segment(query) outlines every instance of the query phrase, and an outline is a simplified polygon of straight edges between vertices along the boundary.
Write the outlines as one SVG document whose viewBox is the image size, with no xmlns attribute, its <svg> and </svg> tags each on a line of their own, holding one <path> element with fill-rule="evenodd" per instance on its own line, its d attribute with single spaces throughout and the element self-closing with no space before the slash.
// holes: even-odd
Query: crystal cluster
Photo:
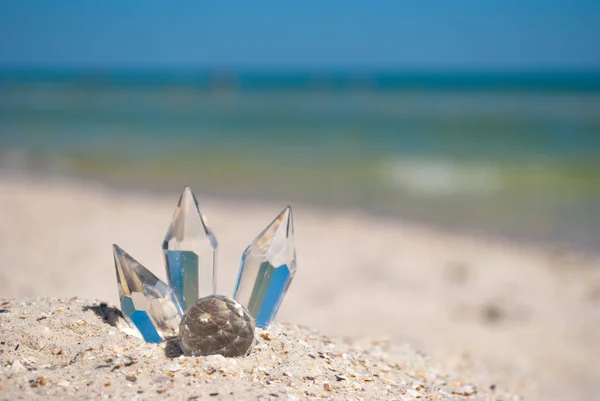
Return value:
<svg viewBox="0 0 600 401">
<path fill-rule="evenodd" d="M 296 266 L 292 212 L 289 206 L 250 244 L 243 254 L 233 299 L 216 294 L 216 263 L 217 241 L 205 218 L 199 210 L 197 200 L 188 186 L 184 188 L 162 246 L 168 282 L 168 286 L 118 246 L 113 247 L 121 309 L 127 320 L 136 327 L 147 342 L 160 342 L 178 335 L 183 352 L 189 355 L 221 354 L 225 356 L 242 356 L 248 353 L 254 343 L 254 327 L 268 328 L 278 311 L 284 296 L 295 274 Z"/>
</svg>

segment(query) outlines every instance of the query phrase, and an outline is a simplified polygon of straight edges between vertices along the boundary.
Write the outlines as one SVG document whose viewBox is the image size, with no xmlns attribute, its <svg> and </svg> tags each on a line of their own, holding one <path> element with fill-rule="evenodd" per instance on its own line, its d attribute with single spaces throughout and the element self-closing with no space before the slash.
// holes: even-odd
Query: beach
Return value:
<svg viewBox="0 0 600 401">
<path fill-rule="evenodd" d="M 396 347 L 406 346 L 433 359 L 450 372 L 463 372 L 483 389 L 498 388 L 535 400 L 589 400 L 600 392 L 600 370 L 595 357 L 600 354 L 600 257 L 557 246 L 535 245 L 505 238 L 478 237 L 394 218 L 375 217 L 352 208 L 319 208 L 305 204 L 293 204 L 298 270 L 276 321 L 309 327 L 327 336 L 357 341 L 365 337 L 389 344 L 384 351 L 386 361 L 393 361 Z M 31 297 L 64 297 L 119 305 L 111 248 L 114 242 L 164 280 L 161 244 L 180 194 L 118 189 L 93 182 L 45 178 L 24 173 L 19 175 L 5 173 L 0 176 L 0 296 L 19 314 L 46 314 L 51 321 L 51 310 L 60 308 L 47 298 L 35 307 L 17 306 L 23 303 L 31 306 Z M 218 259 L 218 293 L 231 295 L 243 250 L 287 204 L 205 195 L 200 188 L 192 188 L 219 242 Z M 29 326 L 2 316 L 2 333 L 15 340 L 25 328 L 34 342 L 44 337 L 43 327 L 51 327 L 28 316 Z M 3 378 L 8 394 L 18 394 L 17 382 Z M 4 371 L 13 367 L 11 357 L 5 352 L 0 355 Z M 283 324 L 274 329 L 277 334 L 297 328 Z M 133 347 L 121 332 L 116 343 Z M 71 317 L 90 322 L 90 313 Z M 381 399 L 399 399 L 388 394 L 378 393 Z M 365 393 L 362 398 L 375 398 L 375 393 Z"/>
<path fill-rule="evenodd" d="M 75 298 L 67 299 L 38 298 L 2 303 L 5 312 L 0 317 L 0 322 L 18 327 L 22 333 L 12 330 L 2 343 L 3 354 L 10 354 L 11 364 L 0 367 L 0 398 L 7 399 L 214 399 L 236 400 L 241 399 L 327 399 L 346 400 L 350 399 L 439 400 L 459 399 L 476 400 L 517 400 L 521 398 L 495 386 L 479 386 L 468 380 L 468 376 L 450 372 L 408 346 L 395 348 L 392 354 L 386 341 L 370 341 L 350 342 L 322 335 L 308 328 L 289 324 L 276 324 L 267 331 L 257 330 L 258 340 L 249 356 L 242 358 L 227 358 L 217 355 L 198 358 L 181 356 L 173 343 L 149 344 L 116 330 L 125 323 L 103 318 L 116 315 L 106 306 L 93 301 Z M 38 332 L 28 329 L 33 322 L 41 328 Z"/>
</svg>

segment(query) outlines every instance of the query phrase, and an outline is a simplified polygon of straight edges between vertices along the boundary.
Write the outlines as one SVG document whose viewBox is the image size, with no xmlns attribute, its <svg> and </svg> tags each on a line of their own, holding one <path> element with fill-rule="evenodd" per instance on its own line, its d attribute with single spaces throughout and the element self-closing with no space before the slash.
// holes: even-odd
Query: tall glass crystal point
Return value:
<svg viewBox="0 0 600 401">
<path fill-rule="evenodd" d="M 200 212 L 196 198 L 190 188 L 186 186 L 180 198 L 162 246 L 164 254 L 167 275 L 169 284 L 174 291 L 184 311 L 193 305 L 199 298 L 216 294 L 216 257 L 217 241 L 212 231 L 208 226 L 205 218 Z"/>
<path fill-rule="evenodd" d="M 167 338 L 177 335 L 182 312 L 174 293 L 167 285 L 118 246 L 113 244 L 113 252 L 117 278 L 121 309 L 126 318 L 135 325 L 143 337 L 145 341 L 157 343 L 161 342 Z"/>
<path fill-rule="evenodd" d="M 262 328 L 268 328 L 278 311 L 284 296 L 294 276 L 296 269 L 296 257 L 293 230 L 293 221 L 291 207 L 287 206 L 279 215 L 248 247 L 243 254 L 240 268 L 234 292 L 234 298 L 248 309 L 250 313 L 256 320 L 256 326 Z"/>
</svg>

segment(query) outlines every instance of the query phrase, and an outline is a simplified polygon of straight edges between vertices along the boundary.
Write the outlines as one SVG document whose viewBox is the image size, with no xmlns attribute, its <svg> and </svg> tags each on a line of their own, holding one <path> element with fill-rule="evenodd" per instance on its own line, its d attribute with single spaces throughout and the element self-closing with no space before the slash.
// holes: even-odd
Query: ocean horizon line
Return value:
<svg viewBox="0 0 600 401">
<path fill-rule="evenodd" d="M 505 91 L 510 90 L 600 92 L 600 70 L 474 70 L 358 69 L 341 69 L 337 70 L 317 69 L 220 69 L 216 68 L 192 69 L 126 68 L 23 67 L 0 67 L 0 85 L 45 83 L 96 86 L 148 87 L 159 86 L 184 86 L 199 89 L 268 90 L 308 90 L 321 89 L 342 90 L 347 89 L 370 90 L 441 90 Z"/>
</svg>

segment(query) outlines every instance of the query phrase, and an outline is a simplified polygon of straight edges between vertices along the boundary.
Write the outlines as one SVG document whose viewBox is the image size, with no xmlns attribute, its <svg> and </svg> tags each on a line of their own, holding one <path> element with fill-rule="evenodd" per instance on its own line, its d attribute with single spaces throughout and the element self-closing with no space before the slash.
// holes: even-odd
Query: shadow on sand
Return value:
<svg viewBox="0 0 600 401">
<path fill-rule="evenodd" d="M 169 358 L 176 358 L 184 354 L 180 347 L 179 338 L 177 337 L 171 337 L 166 339 L 165 350 L 165 355 Z"/>
<path fill-rule="evenodd" d="M 114 307 L 110 307 L 107 303 L 101 303 L 98 305 L 87 305 L 82 307 L 83 311 L 93 311 L 98 317 L 102 319 L 104 323 L 108 324 L 114 327 L 118 327 L 127 321 L 120 310 Z M 183 355 L 180 345 L 178 337 L 176 336 L 165 339 L 165 356 L 169 358 L 176 358 Z M 118 324 L 120 319 L 122 319 L 122 323 Z"/>
<path fill-rule="evenodd" d="M 92 311 L 107 324 L 117 328 L 120 324 L 118 323 L 119 319 L 124 319 L 122 312 L 118 309 L 114 307 L 109 307 L 107 303 L 101 303 L 98 305 L 87 305 L 82 307 L 83 311 Z"/>
</svg>

